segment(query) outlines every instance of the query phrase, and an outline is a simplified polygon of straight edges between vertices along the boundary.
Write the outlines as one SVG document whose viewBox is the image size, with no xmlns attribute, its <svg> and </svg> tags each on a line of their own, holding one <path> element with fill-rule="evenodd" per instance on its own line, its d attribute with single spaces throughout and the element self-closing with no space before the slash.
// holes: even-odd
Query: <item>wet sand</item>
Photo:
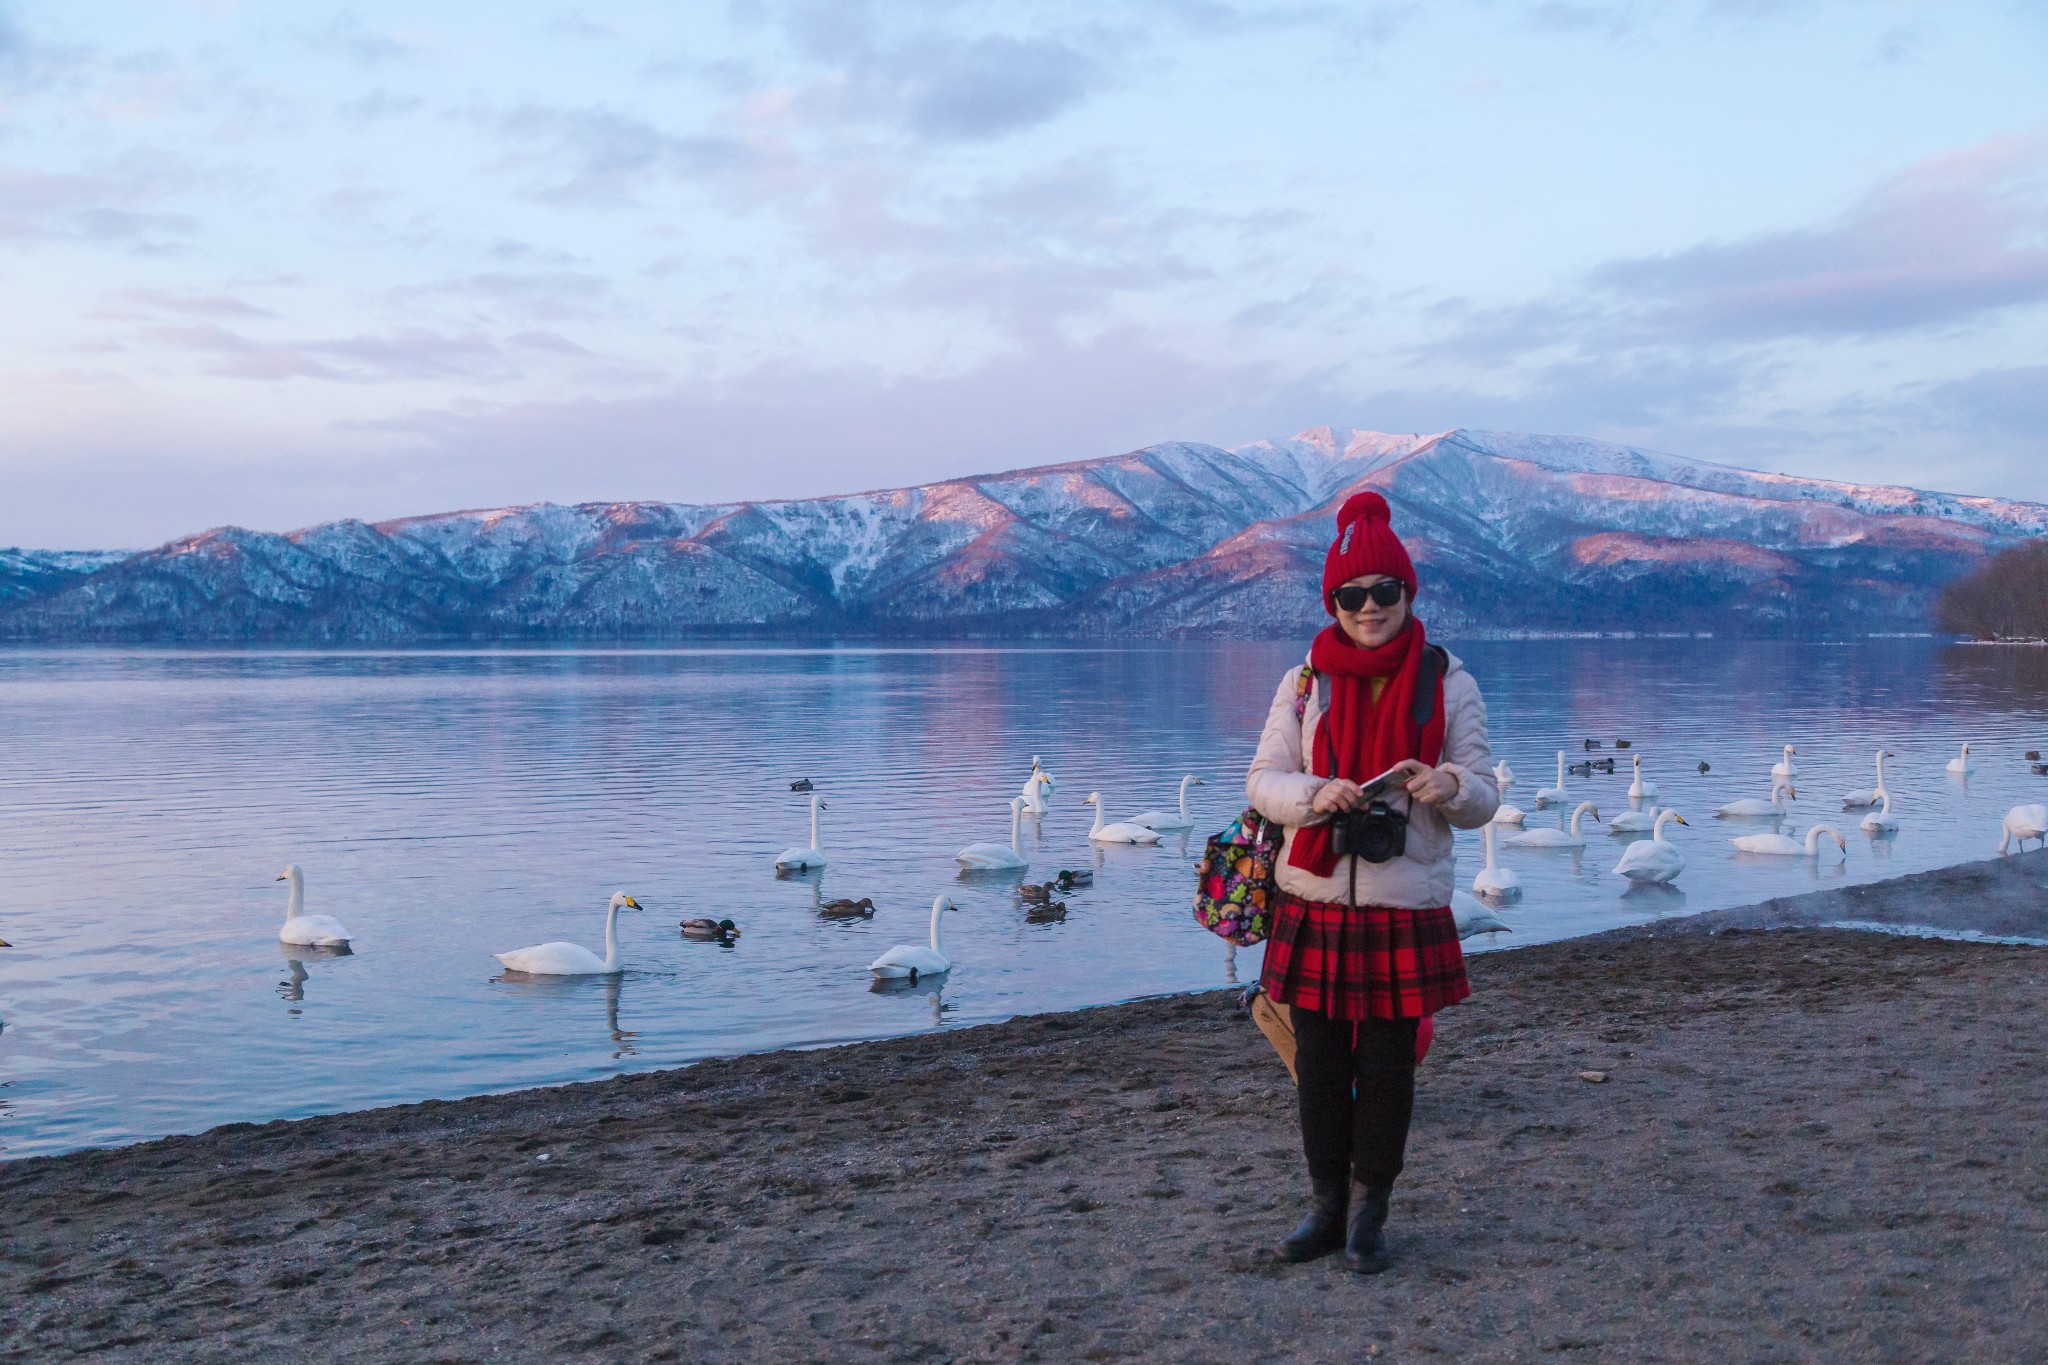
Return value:
<svg viewBox="0 0 2048 1365">
<path fill-rule="evenodd" d="M 1473 959 L 1474 999 L 1441 1017 L 1438 1045 L 1422 1069 L 1409 1169 L 1394 1199 L 1394 1270 L 1362 1280 L 1332 1261 L 1290 1268 L 1268 1250 L 1296 1219 L 1306 1192 L 1287 1076 L 1228 993 L 1178 997 L 816 1052 L 766 1054 L 600 1083 L 263 1125 L 0 1166 L 0 1358 L 439 1360 L 1685 1360 L 2006 1361 L 2048 1358 L 2048 951 L 1803 927 L 1761 932 L 1747 925 L 1992 914 L 2019 932 L 2043 933 L 2048 857 L 2035 855 L 1691 921 Z"/>
</svg>

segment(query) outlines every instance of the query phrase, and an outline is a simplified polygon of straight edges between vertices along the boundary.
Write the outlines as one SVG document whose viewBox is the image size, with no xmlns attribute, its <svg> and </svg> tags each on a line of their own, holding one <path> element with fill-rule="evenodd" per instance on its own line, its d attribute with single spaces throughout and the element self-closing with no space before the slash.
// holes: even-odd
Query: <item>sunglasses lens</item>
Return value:
<svg viewBox="0 0 2048 1365">
<path fill-rule="evenodd" d="M 1339 608 L 1349 613 L 1361 610 L 1369 599 L 1383 607 L 1391 607 L 1401 600 L 1403 588 L 1399 581 L 1390 579 L 1368 586 L 1346 585 L 1336 590 L 1334 597 Z"/>
</svg>

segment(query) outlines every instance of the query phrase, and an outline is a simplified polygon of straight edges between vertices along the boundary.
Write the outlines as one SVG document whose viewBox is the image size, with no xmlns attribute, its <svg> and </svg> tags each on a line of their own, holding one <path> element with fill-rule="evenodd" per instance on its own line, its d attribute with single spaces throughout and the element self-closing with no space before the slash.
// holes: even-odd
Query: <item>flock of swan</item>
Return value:
<svg viewBox="0 0 2048 1365">
<path fill-rule="evenodd" d="M 603 956 L 579 944 L 559 940 L 491 955 L 508 973 L 544 977 L 615 975 L 624 970 L 618 935 L 618 912 L 643 908 L 634 897 L 621 890 L 611 897 L 606 912 Z M 1044 813 L 1057 782 L 1034 755 L 1031 775 L 1010 805 L 1012 820 L 1009 843 L 977 842 L 959 851 L 956 860 L 966 872 L 1019 871 L 1030 865 L 1020 846 L 1023 812 Z M 1083 802 L 1096 808 L 1089 838 L 1095 844 L 1157 845 L 1165 834 L 1188 831 L 1194 823 L 1187 809 L 1187 790 L 1204 782 L 1191 774 L 1180 781 L 1177 810 L 1150 810 L 1123 821 L 1105 821 L 1100 793 L 1090 793 Z M 879 980 L 907 979 L 911 984 L 949 972 L 954 964 L 943 943 L 943 915 L 958 908 L 948 896 L 933 899 L 927 944 L 895 944 L 869 964 L 869 972 Z M 291 888 L 279 940 L 289 946 L 349 951 L 353 934 L 333 916 L 305 913 L 303 869 L 292 863 L 277 877 Z M 830 857 L 821 845 L 820 815 L 829 805 L 808 778 L 791 784 L 792 790 L 809 795 L 810 842 L 778 854 L 773 865 L 778 876 L 827 868 Z M 1092 872 L 1063 871 L 1042 886 L 1021 886 L 1020 896 L 1037 904 L 1026 915 L 1037 923 L 1064 919 L 1065 905 L 1052 897 L 1093 881 Z M 688 937 L 731 942 L 741 932 L 731 919 L 682 920 L 681 931 Z M 817 907 L 821 917 L 831 919 L 872 918 L 873 900 L 865 898 L 828 901 Z"/>
<path fill-rule="evenodd" d="M 1631 808 L 1608 823 L 1611 834 L 1650 835 L 1627 844 L 1611 874 L 1639 884 L 1669 884 L 1686 869 L 1686 857 L 1666 836 L 1667 825 L 1690 826 L 1675 807 L 1654 804 L 1660 789 L 1643 775 L 1641 754 L 1634 754 L 1628 792 Z M 1495 827 L 1525 825 L 1529 814 L 1505 799 L 1516 779 L 1504 760 L 1494 767 L 1503 800 L 1493 822 L 1482 830 L 1485 863 L 1472 882 L 1473 894 L 1495 902 L 1519 897 L 1522 885 L 1513 870 L 1499 865 Z M 1834 825 L 1816 822 L 1799 837 L 1774 828 L 1732 836 L 1727 842 L 1740 853 L 1769 857 L 1819 859 L 1830 842 L 1838 855 L 1846 856 L 1846 839 Z M 1790 816 L 1789 802 L 1797 800 L 1797 748 L 1788 743 L 1771 769 L 1768 797 L 1736 799 L 1715 809 L 1716 819 L 1781 822 Z M 1874 755 L 1875 786 L 1843 793 L 1840 799 L 1844 812 L 1864 811 L 1857 827 L 1875 839 L 1891 839 L 1900 828 L 1886 783 L 1885 761 L 1897 755 L 1880 748 Z M 1603 820 L 1595 801 L 1579 800 L 1556 828 L 1525 829 L 1501 841 L 1508 848 L 1584 850 L 1588 842 L 1582 822 Z M 2004 818 L 1998 853 L 2036 841 L 2048 848 L 2048 804 L 2031 803 L 2012 806 Z M 1568 805 L 1566 752 L 1558 751 L 1556 783 L 1534 793 L 1538 810 Z M 1948 774 L 1965 778 L 1976 771 L 1967 742 L 1945 768 Z M 1574 772 L 1613 771 L 1613 760 L 1578 764 Z M 2038 754 L 2027 754 L 2039 770 Z M 1588 740 L 1587 749 L 1599 748 L 1599 742 Z"/>
<path fill-rule="evenodd" d="M 1525 828 L 1529 814 L 1505 799 L 1517 780 L 1504 760 L 1494 770 L 1503 798 L 1494 819 L 1481 830 L 1485 862 L 1472 880 L 1472 895 L 1457 891 L 1452 906 L 1461 937 L 1510 930 L 1491 907 L 1522 895 L 1519 876 L 1500 862 L 1499 849 L 1582 850 L 1588 846 L 1585 821 L 1604 821 L 1594 800 L 1570 800 L 1565 751 L 1558 751 L 1556 783 L 1534 793 L 1537 810 L 1559 808 L 1558 827 Z M 1659 786 L 1644 776 L 1641 754 L 1632 755 L 1629 808 L 1607 823 L 1615 835 L 1648 835 L 1628 842 L 1610 874 L 1638 884 L 1670 884 L 1686 870 L 1686 855 L 1666 837 L 1668 826 L 1691 826 L 1674 806 L 1658 806 Z M 622 890 L 611 897 L 606 911 L 603 955 L 574 942 L 556 941 L 491 954 L 507 972 L 540 977 L 616 975 L 623 970 L 617 923 L 620 910 L 643 908 Z M 1034 756 L 1030 775 L 1010 804 L 1010 840 L 971 843 L 954 855 L 964 872 L 1020 872 L 1030 865 L 1021 845 L 1023 816 L 1045 814 L 1058 783 Z M 1147 810 L 1124 820 L 1109 820 L 1099 791 L 1083 799 L 1095 812 L 1088 839 L 1098 845 L 1158 845 L 1164 836 L 1192 830 L 1187 791 L 1204 780 L 1191 774 L 1180 779 L 1176 808 Z M 894 945 L 867 965 L 878 981 L 941 977 L 955 966 L 944 945 L 944 916 L 958 908 L 949 896 L 939 894 L 932 903 L 927 942 Z M 305 913 L 303 871 L 293 863 L 276 879 L 289 884 L 289 899 L 278 939 L 288 946 L 347 951 L 353 935 L 334 916 Z M 1816 823 L 1798 836 L 1771 827 L 1731 837 L 1728 841 L 1740 854 L 1819 860 L 1828 844 L 1845 856 L 1847 842 L 1834 824 Z M 1769 797 L 1737 799 L 1715 809 L 1715 818 L 1781 823 L 1798 797 L 1797 749 L 1788 744 L 1770 770 Z M 1875 838 L 1890 838 L 1898 832 L 1884 762 L 1896 755 L 1882 748 L 1875 753 L 1875 786 L 1841 794 L 1844 811 L 1864 810 L 1858 828 Z M 830 860 L 821 843 L 820 816 L 829 806 L 807 778 L 791 786 L 809 797 L 810 841 L 776 855 L 777 875 L 824 869 Z M 1065 905 L 1055 898 L 1093 880 L 1090 872 L 1063 871 L 1047 883 L 1018 888 L 1034 923 L 1064 919 Z M 2034 842 L 2048 848 L 2048 804 L 2014 805 L 2004 818 L 1999 853 Z M 680 923 L 684 936 L 729 942 L 741 933 L 732 920 L 691 919 Z M 817 908 L 821 918 L 872 918 L 872 899 L 826 901 Z M 1961 777 L 1975 771 L 1967 743 L 1946 770 Z M 1572 770 L 1590 773 L 1597 766 L 1586 762 Z M 1498 829 L 1519 831 L 1497 841 Z M 1614 771 L 1610 759 L 1599 770 Z"/>
</svg>

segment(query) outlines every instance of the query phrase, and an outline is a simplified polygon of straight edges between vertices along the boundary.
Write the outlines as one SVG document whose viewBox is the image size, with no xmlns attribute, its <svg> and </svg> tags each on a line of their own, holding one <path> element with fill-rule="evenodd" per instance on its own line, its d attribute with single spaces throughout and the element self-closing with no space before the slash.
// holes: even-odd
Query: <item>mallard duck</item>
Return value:
<svg viewBox="0 0 2048 1365">
<path fill-rule="evenodd" d="M 1067 907 L 1064 902 L 1050 901 L 1044 904 L 1032 906 L 1025 912 L 1025 920 L 1029 923 L 1039 923 L 1062 922 L 1066 917 Z"/>
<path fill-rule="evenodd" d="M 1588 738 L 1583 741 L 1583 748 L 1588 751 L 1599 749 L 1602 747 L 1602 742 L 1598 740 Z"/>
<path fill-rule="evenodd" d="M 2031 762 L 2036 762 L 2041 760 L 2041 755 L 2039 751 L 2035 750 L 2029 750 L 2022 756 L 2027 760 Z"/>
<path fill-rule="evenodd" d="M 1697 765 L 1697 770 L 1699 774 L 1704 775 L 1710 772 L 1710 764 L 1706 761 L 1700 761 Z"/>
<path fill-rule="evenodd" d="M 790 791 L 800 793 L 808 793 L 814 790 L 812 779 L 804 778 L 790 783 Z"/>
<path fill-rule="evenodd" d="M 825 902 L 817 908 L 821 916 L 838 919 L 862 918 L 867 919 L 872 918 L 875 912 L 872 899 L 865 897 L 855 900 L 844 897 Z"/>
<path fill-rule="evenodd" d="M 1049 881 L 1041 884 L 1026 883 L 1019 886 L 1018 892 L 1021 899 L 1030 903 L 1043 903 L 1051 901 L 1056 890 L 1062 889 L 1057 881 Z"/>
<path fill-rule="evenodd" d="M 1093 870 L 1063 870 L 1058 872 L 1056 879 L 1061 885 L 1062 889 L 1067 889 L 1073 886 L 1091 884 L 1094 877 Z"/>
<path fill-rule="evenodd" d="M 680 926 L 684 937 L 704 940 L 729 941 L 742 935 L 732 919 L 696 918 L 682 921 Z"/>
<path fill-rule="evenodd" d="M 1625 739 L 1615 739 L 1614 746 L 1618 749 L 1626 750 L 1632 747 L 1632 741 Z"/>
</svg>

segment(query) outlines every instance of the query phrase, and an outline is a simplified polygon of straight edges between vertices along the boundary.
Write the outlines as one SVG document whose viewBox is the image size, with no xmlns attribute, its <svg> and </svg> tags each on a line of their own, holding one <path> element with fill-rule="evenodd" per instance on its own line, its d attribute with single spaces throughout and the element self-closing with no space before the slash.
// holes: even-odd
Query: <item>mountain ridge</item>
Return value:
<svg viewBox="0 0 2048 1365">
<path fill-rule="evenodd" d="M 826 497 L 697 504 L 644 501 L 535 504 L 317 524 L 281 534 L 221 526 L 126 556 L 44 553 L 15 571 L 0 551 L 0 639 L 340 643 L 679 637 L 701 634 L 997 635 L 1294 634 L 1325 619 L 1313 591 L 1334 506 L 1364 486 L 1385 493 L 1425 575 L 1425 607 L 1433 626 L 1454 631 L 1662 629 L 1804 634 L 1924 628 L 1933 594 L 1999 547 L 2048 534 L 2048 505 L 1776 474 L 1579 438 L 1462 429 L 1403 435 L 1327 425 L 1230 449 L 1176 440 L 1114 455 Z"/>
</svg>

